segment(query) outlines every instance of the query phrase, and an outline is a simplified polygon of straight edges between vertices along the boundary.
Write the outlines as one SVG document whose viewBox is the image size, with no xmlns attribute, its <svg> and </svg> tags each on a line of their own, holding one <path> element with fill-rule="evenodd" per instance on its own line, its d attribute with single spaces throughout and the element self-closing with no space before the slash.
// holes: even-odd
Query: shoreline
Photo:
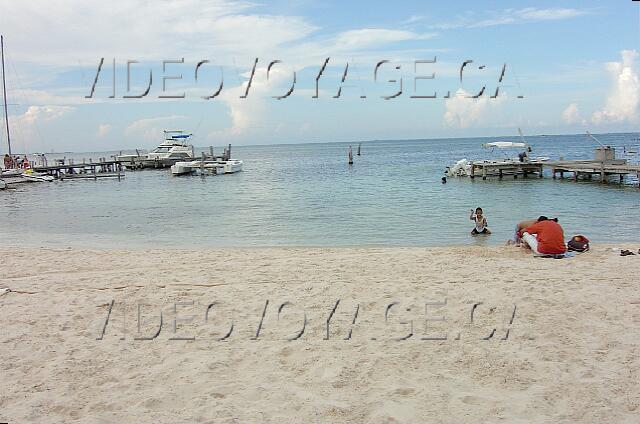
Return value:
<svg viewBox="0 0 640 424">
<path fill-rule="evenodd" d="M 23 243 L 18 249 L 45 251 L 120 252 L 206 252 L 284 250 L 389 250 L 397 249 L 420 250 L 428 251 L 433 250 L 451 249 L 458 250 L 476 249 L 492 251 L 505 248 L 509 251 L 520 251 L 520 248 L 510 245 L 506 245 L 507 240 L 495 243 L 487 243 L 470 239 L 469 243 L 434 245 L 363 244 L 349 245 L 258 245 L 251 246 L 235 245 L 222 245 L 218 246 L 204 244 L 172 245 L 159 248 L 151 246 L 156 244 L 131 244 L 125 247 L 119 245 L 84 243 L 61 245 L 34 243 Z M 636 253 L 640 247 L 640 240 L 607 241 L 602 243 L 590 241 L 591 250 L 610 249 L 629 249 Z M 583 253 L 574 252 L 578 256 Z"/>
</svg>

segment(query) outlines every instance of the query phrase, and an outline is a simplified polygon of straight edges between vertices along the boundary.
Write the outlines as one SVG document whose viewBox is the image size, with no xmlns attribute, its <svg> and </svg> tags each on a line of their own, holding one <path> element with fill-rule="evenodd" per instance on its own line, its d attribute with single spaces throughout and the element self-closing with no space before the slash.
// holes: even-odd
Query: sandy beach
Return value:
<svg viewBox="0 0 640 424">
<path fill-rule="evenodd" d="M 534 258 L 513 247 L 393 248 L 281 248 L 131 251 L 55 249 L 13 249 L 5 255 L 0 273 L 0 286 L 12 290 L 0 296 L 1 350 L 0 421 L 48 423 L 165 423 L 192 422 L 215 423 L 277 423 L 574 422 L 637 422 L 640 412 L 640 256 L 618 257 L 611 246 L 597 246 L 590 252 L 563 260 Z"/>
</svg>

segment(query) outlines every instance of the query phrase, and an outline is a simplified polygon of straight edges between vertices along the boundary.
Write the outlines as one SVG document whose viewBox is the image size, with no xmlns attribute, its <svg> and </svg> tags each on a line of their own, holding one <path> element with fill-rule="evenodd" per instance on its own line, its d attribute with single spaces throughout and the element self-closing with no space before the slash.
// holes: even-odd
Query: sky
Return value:
<svg viewBox="0 0 640 424">
<path fill-rule="evenodd" d="M 25 152 L 100 151 L 153 147 L 161 142 L 163 129 L 180 129 L 193 133 L 196 146 L 249 145 L 291 143 L 516 135 L 519 126 L 526 135 L 590 132 L 640 132 L 640 3 L 629 0 L 504 2 L 498 1 L 354 1 L 348 2 L 303 0 L 258 2 L 219 0 L 99 1 L 88 0 L 0 0 L 0 33 L 4 35 L 8 110 L 13 151 Z M 6 130 L 2 121 L 0 153 L 6 152 Z"/>
</svg>

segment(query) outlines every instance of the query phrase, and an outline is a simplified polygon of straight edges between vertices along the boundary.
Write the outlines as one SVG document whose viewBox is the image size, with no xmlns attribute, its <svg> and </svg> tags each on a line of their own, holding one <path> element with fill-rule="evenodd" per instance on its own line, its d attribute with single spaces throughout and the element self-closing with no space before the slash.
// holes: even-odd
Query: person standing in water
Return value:
<svg viewBox="0 0 640 424">
<path fill-rule="evenodd" d="M 486 218 L 483 214 L 483 211 L 481 207 L 477 207 L 475 210 L 475 214 L 473 209 L 470 210 L 470 220 L 475 221 L 475 228 L 471 231 L 471 235 L 486 234 L 488 235 L 492 233 L 487 227 L 487 222 Z"/>
</svg>

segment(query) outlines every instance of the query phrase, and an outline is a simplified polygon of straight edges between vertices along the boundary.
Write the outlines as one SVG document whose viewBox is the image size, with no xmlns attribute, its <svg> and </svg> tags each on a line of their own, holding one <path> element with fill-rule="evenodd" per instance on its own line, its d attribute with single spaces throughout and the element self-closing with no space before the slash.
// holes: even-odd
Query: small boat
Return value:
<svg viewBox="0 0 640 424">
<path fill-rule="evenodd" d="M 192 161 L 180 161 L 171 166 L 171 170 L 172 174 L 178 176 L 183 175 L 187 175 L 198 172 L 202 173 L 217 174 L 230 174 L 242 171 L 243 161 L 237 160 L 228 160 L 224 161 L 218 160 L 196 160 Z"/>
<path fill-rule="evenodd" d="M 498 164 L 511 165 L 521 163 L 538 163 L 550 160 L 550 157 L 540 157 L 530 158 L 527 154 L 531 152 L 531 148 L 525 140 L 519 127 L 518 129 L 522 142 L 500 141 L 491 142 L 482 144 L 482 147 L 493 150 L 494 149 L 504 150 L 515 149 L 524 150 L 516 157 L 508 157 L 506 153 L 503 158 L 491 160 L 470 161 L 465 158 L 458 161 L 454 164 L 446 168 L 445 172 L 446 176 L 454 177 L 461 176 L 471 176 L 472 163 Z M 509 171 L 502 171 L 502 174 L 508 175 Z M 495 172 L 498 176 L 500 171 L 496 168 Z"/>
<path fill-rule="evenodd" d="M 54 181 L 54 177 L 43 173 L 37 173 L 30 169 L 28 169 L 23 172 L 22 172 L 21 176 L 27 180 L 33 182 L 49 182 Z"/>
<path fill-rule="evenodd" d="M 1 179 L 0 180 L 0 190 L 3 190 L 7 188 L 7 185 L 5 181 Z"/>
</svg>

